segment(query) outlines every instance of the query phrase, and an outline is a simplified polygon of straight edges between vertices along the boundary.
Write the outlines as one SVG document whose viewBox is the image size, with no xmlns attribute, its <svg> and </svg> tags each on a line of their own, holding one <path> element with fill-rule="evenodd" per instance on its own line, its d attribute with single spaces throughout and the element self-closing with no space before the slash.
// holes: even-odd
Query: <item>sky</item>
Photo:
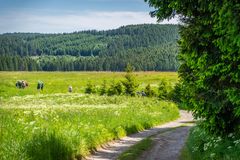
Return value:
<svg viewBox="0 0 240 160">
<path fill-rule="evenodd" d="M 148 4 L 142 0 L 0 0 L 0 33 L 13 32 L 27 32 L 50 33 L 62 33 L 86 30 L 101 30 L 114 29 L 123 26 L 133 24 L 153 23 L 157 23 L 156 18 L 150 17 L 149 12 L 155 10 L 152 8 L 150 8 Z M 162 22 L 160 22 L 164 24 L 169 23 L 177 24 L 177 19 L 173 19 L 169 21 L 166 20 Z"/>
</svg>

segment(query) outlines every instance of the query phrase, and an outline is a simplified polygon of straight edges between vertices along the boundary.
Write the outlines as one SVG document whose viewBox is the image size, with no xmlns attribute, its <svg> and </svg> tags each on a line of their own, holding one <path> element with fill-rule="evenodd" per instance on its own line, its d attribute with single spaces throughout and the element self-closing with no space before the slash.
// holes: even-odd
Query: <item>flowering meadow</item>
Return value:
<svg viewBox="0 0 240 160">
<path fill-rule="evenodd" d="M 176 119 L 179 115 L 177 107 L 174 103 L 166 101 L 160 101 L 155 98 L 116 96 L 106 96 L 88 95 L 77 93 L 66 93 L 44 94 L 39 93 L 35 95 L 15 96 L 0 99 L 0 159 L 3 160 L 33 160 L 80 159 L 89 154 L 98 147 L 107 142 L 124 136 L 128 134 L 134 133 L 159 124 Z"/>
</svg>

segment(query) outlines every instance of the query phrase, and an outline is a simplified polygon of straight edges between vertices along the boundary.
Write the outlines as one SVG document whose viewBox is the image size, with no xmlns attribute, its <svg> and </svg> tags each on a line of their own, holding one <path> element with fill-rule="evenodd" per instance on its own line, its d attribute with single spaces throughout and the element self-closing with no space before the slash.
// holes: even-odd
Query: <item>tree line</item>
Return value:
<svg viewBox="0 0 240 160">
<path fill-rule="evenodd" d="M 127 64 L 130 63 L 134 66 L 136 70 L 157 70 L 155 71 L 166 70 L 174 71 L 178 68 L 177 55 L 178 49 L 177 45 L 178 33 L 178 25 L 166 25 L 144 24 L 142 25 L 133 25 L 121 27 L 117 29 L 105 31 L 94 31 L 96 30 L 70 33 L 58 34 L 19 33 L 9 33 L 0 35 L 0 70 L 25 70 L 32 71 L 36 70 L 49 71 L 91 71 L 95 70 L 100 71 L 123 71 Z"/>
</svg>

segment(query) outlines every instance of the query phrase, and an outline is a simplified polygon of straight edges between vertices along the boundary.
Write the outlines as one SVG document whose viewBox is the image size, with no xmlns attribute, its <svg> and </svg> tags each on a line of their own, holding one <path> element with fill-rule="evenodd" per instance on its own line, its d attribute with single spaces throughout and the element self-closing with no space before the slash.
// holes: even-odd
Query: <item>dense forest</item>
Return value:
<svg viewBox="0 0 240 160">
<path fill-rule="evenodd" d="M 177 45 L 177 41 L 179 38 L 178 32 L 179 28 L 177 25 L 144 24 L 143 24 L 141 25 L 134 25 L 124 26 L 117 29 L 102 31 L 97 31 L 93 30 L 69 33 L 55 34 L 25 33 L 8 33 L 0 35 L 0 70 L 11 71 L 17 70 L 24 71 L 95 71 L 123 71 L 128 63 L 132 64 L 137 71 L 143 70 L 144 71 L 150 70 L 163 71 L 176 71 L 179 65 L 176 58 L 178 50 Z"/>
</svg>

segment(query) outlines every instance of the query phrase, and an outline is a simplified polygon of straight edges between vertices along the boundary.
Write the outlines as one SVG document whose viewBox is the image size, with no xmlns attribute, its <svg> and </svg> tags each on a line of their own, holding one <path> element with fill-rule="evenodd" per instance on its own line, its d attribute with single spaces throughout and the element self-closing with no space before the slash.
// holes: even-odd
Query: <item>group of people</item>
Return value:
<svg viewBox="0 0 240 160">
<path fill-rule="evenodd" d="M 16 85 L 16 87 L 20 89 L 24 89 L 24 88 L 29 86 L 28 82 L 25 80 L 18 80 L 15 85 Z M 44 84 L 42 81 L 38 81 L 37 85 L 37 89 L 39 90 L 43 90 Z"/>
<path fill-rule="evenodd" d="M 15 85 L 16 85 L 16 87 L 20 89 L 25 89 L 23 88 L 28 87 L 28 82 L 24 80 L 18 80 Z"/>
<path fill-rule="evenodd" d="M 16 87 L 20 89 L 24 89 L 24 88 L 29 86 L 28 82 L 25 80 L 18 80 L 16 83 Z M 44 84 L 43 82 L 39 80 L 37 84 L 37 89 L 39 90 L 43 90 Z M 73 90 L 72 86 L 70 86 L 69 85 L 68 90 L 70 93 L 74 91 Z"/>
</svg>

